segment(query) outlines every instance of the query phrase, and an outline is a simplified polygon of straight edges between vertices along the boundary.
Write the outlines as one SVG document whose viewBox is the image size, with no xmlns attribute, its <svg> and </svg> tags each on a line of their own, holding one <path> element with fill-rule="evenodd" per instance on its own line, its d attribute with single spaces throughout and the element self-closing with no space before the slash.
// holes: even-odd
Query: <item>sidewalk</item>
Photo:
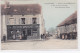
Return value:
<svg viewBox="0 0 80 53">
<path fill-rule="evenodd" d="M 2 43 L 13 42 L 23 42 L 34 41 L 45 41 L 45 39 L 31 39 L 33 40 L 29 39 L 31 40 L 7 40 L 6 42 L 2 41 L 0 42 Z"/>
</svg>

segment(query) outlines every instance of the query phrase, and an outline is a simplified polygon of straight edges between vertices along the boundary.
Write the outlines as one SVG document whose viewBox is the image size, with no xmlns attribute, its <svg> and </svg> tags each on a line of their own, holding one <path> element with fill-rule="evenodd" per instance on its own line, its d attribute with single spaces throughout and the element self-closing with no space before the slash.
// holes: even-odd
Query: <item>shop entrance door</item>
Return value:
<svg viewBox="0 0 80 53">
<path fill-rule="evenodd" d="M 31 29 L 27 29 L 27 35 L 30 36 L 31 36 Z"/>
<path fill-rule="evenodd" d="M 27 39 L 27 35 L 25 29 L 23 32 L 23 38 L 21 39 L 26 40 Z"/>
</svg>

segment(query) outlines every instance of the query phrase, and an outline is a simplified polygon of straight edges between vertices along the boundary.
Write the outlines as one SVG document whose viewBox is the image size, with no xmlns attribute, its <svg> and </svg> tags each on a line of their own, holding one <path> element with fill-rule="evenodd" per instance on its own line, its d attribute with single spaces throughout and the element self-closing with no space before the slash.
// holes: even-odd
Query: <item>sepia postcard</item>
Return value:
<svg viewBox="0 0 80 53">
<path fill-rule="evenodd" d="M 0 35 L 1 41 L 1 50 L 46 50 L 63 49 L 78 49 L 78 43 L 77 26 L 77 0 L 2 0 L 0 1 L 1 5 L 0 3 L 1 11 L 1 37 Z"/>
</svg>

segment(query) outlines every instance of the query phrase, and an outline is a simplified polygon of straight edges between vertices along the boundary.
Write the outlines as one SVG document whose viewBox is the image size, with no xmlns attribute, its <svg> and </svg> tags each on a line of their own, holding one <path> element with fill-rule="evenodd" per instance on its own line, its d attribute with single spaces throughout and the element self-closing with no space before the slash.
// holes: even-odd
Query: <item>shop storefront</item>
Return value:
<svg viewBox="0 0 80 53">
<path fill-rule="evenodd" d="M 16 39 L 20 40 L 33 39 L 39 39 L 40 38 L 39 35 L 39 24 L 35 24 L 37 25 L 7 25 L 7 39 L 9 40 L 13 39 L 11 40 L 18 40 Z"/>
</svg>

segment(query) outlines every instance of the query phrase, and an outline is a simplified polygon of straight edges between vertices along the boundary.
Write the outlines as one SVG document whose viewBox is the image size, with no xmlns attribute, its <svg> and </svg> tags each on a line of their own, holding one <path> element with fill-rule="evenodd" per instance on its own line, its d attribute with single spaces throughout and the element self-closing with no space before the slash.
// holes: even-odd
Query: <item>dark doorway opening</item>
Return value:
<svg viewBox="0 0 80 53">
<path fill-rule="evenodd" d="M 31 29 L 28 29 L 27 31 L 27 35 L 30 36 L 31 36 Z"/>
<path fill-rule="evenodd" d="M 22 39 L 25 40 L 27 39 L 27 36 L 25 31 L 23 31 L 23 35 Z"/>
</svg>

